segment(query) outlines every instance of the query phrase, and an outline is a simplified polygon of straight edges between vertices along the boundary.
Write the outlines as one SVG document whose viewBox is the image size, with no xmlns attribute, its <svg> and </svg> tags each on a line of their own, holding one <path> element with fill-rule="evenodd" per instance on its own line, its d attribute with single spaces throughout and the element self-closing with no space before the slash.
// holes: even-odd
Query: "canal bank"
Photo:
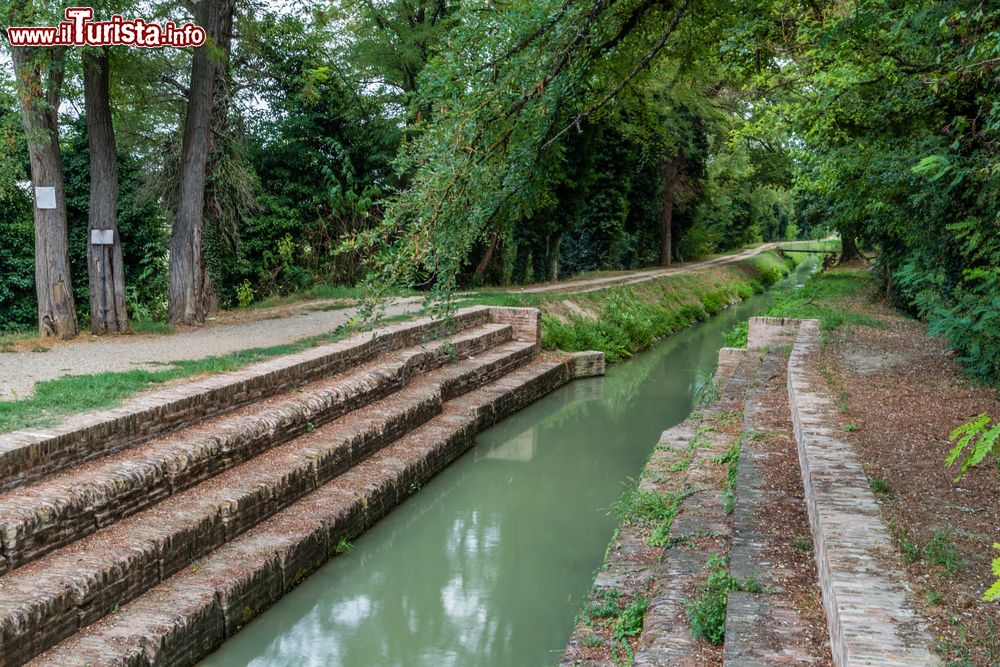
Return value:
<svg viewBox="0 0 1000 667">
<path fill-rule="evenodd" d="M 608 511 L 640 472 L 660 432 L 688 417 L 698 388 L 715 369 L 723 331 L 768 307 L 774 292 L 739 302 L 712 319 L 680 333 L 608 371 L 603 379 L 581 380 L 546 397 L 479 436 L 476 447 L 435 478 L 417 494 L 357 540 L 347 552 L 330 562 L 205 660 L 204 665 L 486 665 L 545 665 L 558 663 L 617 521 Z M 813 268 L 803 264 L 775 290 L 791 289 L 802 284 Z"/>
</svg>

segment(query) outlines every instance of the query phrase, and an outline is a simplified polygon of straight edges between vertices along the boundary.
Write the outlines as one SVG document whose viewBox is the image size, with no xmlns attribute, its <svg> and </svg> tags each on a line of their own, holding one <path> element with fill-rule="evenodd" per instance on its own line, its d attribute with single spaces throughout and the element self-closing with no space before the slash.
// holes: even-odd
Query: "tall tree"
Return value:
<svg viewBox="0 0 1000 667">
<path fill-rule="evenodd" d="M 661 266 L 670 266 L 672 258 L 672 233 L 675 183 L 678 176 L 677 161 L 668 157 L 662 162 L 660 170 L 661 182 L 661 208 L 660 219 L 662 234 L 662 242 L 660 260 Z"/>
<path fill-rule="evenodd" d="M 229 45 L 229 35 L 223 36 L 223 29 L 232 24 L 233 3 L 229 0 L 200 0 L 196 7 L 195 21 L 206 30 L 207 39 L 204 45 L 195 49 L 192 61 L 190 83 L 181 152 L 180 181 L 170 249 L 168 309 L 168 321 L 192 325 L 203 325 L 212 294 L 206 265 L 204 241 L 205 223 L 204 209 L 208 155 L 212 145 L 211 134 L 215 93 L 219 71 L 229 61 L 225 47 L 220 58 L 220 44 Z"/>
<path fill-rule="evenodd" d="M 129 326 L 125 302 L 125 285 L 121 244 L 117 223 L 118 163 L 117 148 L 111 113 L 109 73 L 110 67 L 108 46 L 98 51 L 85 50 L 82 55 L 85 104 L 90 158 L 90 197 L 88 231 L 88 265 L 91 331 L 97 334 L 109 332 L 125 332 Z"/>
<path fill-rule="evenodd" d="M 21 113 L 27 139 L 32 180 L 35 188 L 54 188 L 55 197 L 54 208 L 40 208 L 37 200 L 34 209 L 35 237 L 35 273 L 38 304 L 38 332 L 42 337 L 57 336 L 65 339 L 75 336 L 78 330 L 69 264 L 65 190 L 58 136 L 58 113 L 65 70 L 66 48 L 51 48 L 11 47 Z M 10 15 L 12 24 L 17 25 L 17 9 L 13 6 Z"/>
</svg>

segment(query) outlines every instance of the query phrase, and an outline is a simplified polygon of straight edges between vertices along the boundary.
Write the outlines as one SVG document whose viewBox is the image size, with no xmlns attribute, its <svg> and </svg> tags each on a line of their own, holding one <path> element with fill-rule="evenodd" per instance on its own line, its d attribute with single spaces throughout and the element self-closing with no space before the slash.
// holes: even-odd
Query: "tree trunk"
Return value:
<svg viewBox="0 0 1000 667">
<path fill-rule="evenodd" d="M 846 263 L 857 259 L 859 255 L 855 237 L 849 230 L 841 230 L 842 250 L 840 259 L 840 263 Z"/>
<path fill-rule="evenodd" d="M 550 254 L 550 263 L 549 278 L 550 282 L 557 282 L 559 275 L 559 267 L 561 240 L 563 236 L 563 232 L 560 232 L 555 235 L 555 239 L 552 244 Z"/>
<path fill-rule="evenodd" d="M 85 104 L 90 156 L 90 199 L 88 233 L 88 272 L 89 278 L 91 331 L 96 334 L 128 331 L 128 321 L 125 300 L 125 286 L 120 239 L 117 224 L 118 171 L 116 143 L 111 114 L 109 84 L 109 50 L 106 46 L 98 53 L 85 51 L 83 55 Z M 103 243 L 105 236 L 110 236 L 111 243 Z"/>
<path fill-rule="evenodd" d="M 483 257 L 474 271 L 473 280 L 473 285 L 481 285 L 486 272 L 492 262 L 493 256 L 497 246 L 499 238 L 499 235 L 494 235 L 489 244 Z"/>
<path fill-rule="evenodd" d="M 661 203 L 660 224 L 662 232 L 662 243 L 660 261 L 661 266 L 670 266 L 672 259 L 672 226 L 674 203 L 674 188 L 678 173 L 676 161 L 672 158 L 665 160 L 661 166 Z"/>
<path fill-rule="evenodd" d="M 32 181 L 34 188 L 55 188 L 55 208 L 40 209 L 37 194 L 34 211 L 35 249 L 35 277 L 38 306 L 38 330 L 41 337 L 56 336 L 67 339 L 77 335 L 77 323 L 69 265 L 65 189 L 58 138 L 58 111 L 64 71 L 65 48 L 49 48 L 11 47 L 11 53 L 16 75 L 17 89 L 28 146 Z M 48 69 L 47 87 L 42 73 Z"/>
<path fill-rule="evenodd" d="M 204 251 L 204 207 L 208 156 L 211 146 L 211 130 L 213 102 L 218 60 L 212 53 L 218 44 L 225 6 L 232 12 L 232 5 L 226 0 L 200 0 L 196 8 L 196 22 L 206 30 L 207 44 L 195 49 L 192 62 L 189 95 L 182 142 L 179 193 L 172 233 L 169 264 L 168 318 L 170 322 L 197 325 L 204 323 L 211 296 Z"/>
</svg>

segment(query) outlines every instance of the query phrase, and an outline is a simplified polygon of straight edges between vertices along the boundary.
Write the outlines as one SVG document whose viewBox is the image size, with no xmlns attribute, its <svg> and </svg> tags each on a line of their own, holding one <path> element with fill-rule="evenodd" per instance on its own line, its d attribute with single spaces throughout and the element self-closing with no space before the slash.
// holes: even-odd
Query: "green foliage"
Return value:
<svg viewBox="0 0 1000 667">
<path fill-rule="evenodd" d="M 873 478 L 869 478 L 869 485 L 871 490 L 875 493 L 884 495 L 890 493 L 890 488 L 887 481 L 882 478 Z"/>
<path fill-rule="evenodd" d="M 12 190 L 7 193 L 0 192 L 0 206 L 9 216 L 0 227 L 0 331 L 19 330 L 32 326 L 37 319 L 34 274 L 34 229 L 31 211 L 31 200 L 22 192 Z"/>
<path fill-rule="evenodd" d="M 735 494 L 738 476 L 739 464 L 741 448 L 741 443 L 736 441 L 725 454 L 717 459 L 717 463 L 722 464 L 726 466 L 726 482 L 723 495 L 723 503 L 724 509 L 727 514 L 732 514 L 735 508 Z"/>
<path fill-rule="evenodd" d="M 729 591 L 733 588 L 733 580 L 729 573 L 725 557 L 714 555 L 708 560 L 709 575 L 696 597 L 688 602 L 686 609 L 692 635 L 716 645 L 721 645 L 725 636 L 726 611 Z"/>
<path fill-rule="evenodd" d="M 253 288 L 248 280 L 245 279 L 236 289 L 236 293 L 238 304 L 240 308 L 245 308 L 249 306 L 253 303 L 255 294 Z"/>
<path fill-rule="evenodd" d="M 956 574 L 964 567 L 965 563 L 961 558 L 951 536 L 949 529 L 937 528 L 931 538 L 923 548 L 923 556 L 930 563 L 944 567 L 947 572 L 952 575 Z"/>
<path fill-rule="evenodd" d="M 956 482 L 964 476 L 970 467 L 978 465 L 991 453 L 1000 469 L 1000 424 L 991 425 L 992 420 L 985 412 L 970 421 L 955 428 L 949 436 L 949 440 L 956 443 L 946 460 L 947 465 L 952 466 L 962 458 L 961 468 Z"/>
<path fill-rule="evenodd" d="M 749 322 L 742 322 L 735 325 L 727 331 L 723 333 L 724 343 L 725 347 L 740 348 L 744 348 L 747 346 Z"/>
<path fill-rule="evenodd" d="M 611 362 L 619 361 L 647 348 L 657 339 L 683 329 L 695 322 L 703 321 L 729 304 L 751 295 L 755 284 L 760 284 L 765 275 L 785 275 L 789 271 L 787 264 L 769 253 L 770 258 L 738 263 L 734 273 L 713 286 L 688 280 L 682 276 L 667 278 L 657 283 L 663 290 L 652 295 L 635 288 L 612 288 L 600 294 L 604 304 L 599 318 L 574 317 L 567 322 L 551 317 L 543 317 L 543 346 L 547 349 L 559 349 L 567 351 L 602 350 Z"/>
<path fill-rule="evenodd" d="M 781 159 L 744 142 L 728 141 L 750 112 L 750 105 L 718 92 L 716 40 L 737 20 L 730 2 L 711 3 L 694 11 L 691 4 L 623 0 L 605 3 L 521 0 L 500 5 L 463 4 L 449 17 L 455 27 L 423 67 L 417 85 L 416 107 L 429 112 L 410 126 L 412 136 L 396 165 L 410 185 L 387 200 L 382 223 L 347 239 L 343 251 L 366 254 L 373 290 L 393 284 L 430 286 L 439 293 L 451 291 L 458 283 L 490 275 L 499 280 L 529 281 L 550 278 L 562 261 L 570 271 L 628 266 L 657 261 L 663 234 L 657 215 L 666 210 L 656 199 L 672 201 L 676 250 L 684 258 L 784 233 L 779 219 L 788 214 L 787 169 L 778 169 Z M 702 239 L 684 246 L 689 230 Z"/>
<path fill-rule="evenodd" d="M 646 597 L 639 595 L 628 605 L 624 608 L 614 624 L 614 643 L 612 647 L 612 651 L 617 665 L 622 665 L 626 667 L 632 665 L 634 654 L 628 640 L 641 634 L 649 602 Z"/>
<path fill-rule="evenodd" d="M 997 577 L 997 581 L 988 589 L 983 598 L 986 601 L 996 601 L 1000 600 L 1000 556 L 992 561 L 992 574 Z M 996 550 L 1000 551 L 1000 543 L 998 543 L 993 545 Z"/>
<path fill-rule="evenodd" d="M 592 619 L 616 618 L 622 613 L 621 598 L 621 593 L 615 589 L 601 589 L 594 595 L 585 611 L 585 617 Z"/>
<path fill-rule="evenodd" d="M 992 419 L 985 413 L 958 427 L 949 435 L 949 440 L 956 443 L 946 460 L 947 465 L 952 466 L 962 458 L 961 470 L 955 480 L 959 481 L 966 473 L 969 468 L 981 464 L 991 453 L 997 460 L 997 465 L 1000 469 L 1000 425 L 990 426 Z M 992 563 L 993 574 L 999 578 L 984 595 L 984 600 L 993 601 L 1000 599 L 1000 557 Z M 935 548 L 935 552 L 943 555 L 945 560 L 950 561 L 950 552 L 945 548 Z M 1000 544 L 994 544 L 995 548 L 1000 549 Z M 956 553 L 953 558 L 958 558 Z"/>
<path fill-rule="evenodd" d="M 703 407 L 710 406 L 716 402 L 719 398 L 719 387 L 712 372 L 699 369 L 695 373 L 693 398 L 696 406 Z"/>
<path fill-rule="evenodd" d="M 992 383 L 1000 376 L 1000 234 L 1000 170 L 995 169 L 1000 141 L 1000 107 L 993 103 L 1000 89 L 994 70 L 1000 47 L 1000 7 L 968 0 L 898 3 L 878 0 L 844 11 L 836 4 L 796 11 L 795 28 L 771 33 L 767 39 L 790 55 L 752 73 L 755 88 L 779 91 L 793 82 L 798 91 L 774 95 L 758 109 L 754 132 L 794 132 L 800 141 L 790 148 L 797 167 L 794 175 L 799 227 L 807 233 L 837 230 L 845 240 L 859 240 L 877 253 L 873 274 L 885 296 L 930 323 L 932 332 L 945 337 L 973 376 Z M 743 48 L 761 52 L 760 32 L 731 36 Z M 777 3 L 761 5 L 777 25 L 786 25 L 788 8 Z"/>
</svg>

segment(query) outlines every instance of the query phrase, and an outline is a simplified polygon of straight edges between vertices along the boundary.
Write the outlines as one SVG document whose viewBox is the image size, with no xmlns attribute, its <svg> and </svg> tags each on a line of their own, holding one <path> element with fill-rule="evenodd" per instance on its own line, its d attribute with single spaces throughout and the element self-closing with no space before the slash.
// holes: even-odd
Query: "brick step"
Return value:
<svg viewBox="0 0 1000 667">
<path fill-rule="evenodd" d="M 367 364 L 223 415 L 209 418 L 191 426 L 0 495 L 0 574 L 18 567 L 250 459 L 260 453 L 400 389 L 414 377 L 457 358 L 476 355 L 512 339 L 512 327 L 502 324 L 486 324 L 466 333 L 385 354 Z"/>
<path fill-rule="evenodd" d="M 529 362 L 536 355 L 535 341 L 507 343 L 475 358 L 469 358 L 419 376 L 401 390 L 275 448 L 74 543 L 0 577 L 0 666 L 20 664 L 128 601 L 308 494 L 440 413 L 442 404 L 490 382 L 505 388 L 504 375 Z"/>
<path fill-rule="evenodd" d="M 537 314 L 526 313 L 524 309 L 472 307 L 460 310 L 447 320 L 427 318 L 390 324 L 375 331 L 248 366 L 239 370 L 139 395 L 117 407 L 69 417 L 57 427 L 35 428 L 0 434 L 0 491 L 5 491 L 69 467 L 103 456 L 204 419 L 357 366 L 385 353 L 420 344 L 491 322 L 511 324 L 518 340 L 537 340 L 537 332 L 530 331 L 532 322 L 537 329 Z"/>
<path fill-rule="evenodd" d="M 545 355 L 491 383 L 446 402 L 438 415 L 252 529 L 175 574 L 114 613 L 75 634 L 28 664 L 66 667 L 106 665 L 191 665 L 215 648 L 335 555 L 342 539 L 351 539 L 368 528 L 471 446 L 476 433 L 569 381 L 574 375 L 572 358 Z M 18 641 L 5 635 L 0 656 L 20 647 Z M 18 664 L 16 659 L 0 657 L 0 665 Z"/>
</svg>

